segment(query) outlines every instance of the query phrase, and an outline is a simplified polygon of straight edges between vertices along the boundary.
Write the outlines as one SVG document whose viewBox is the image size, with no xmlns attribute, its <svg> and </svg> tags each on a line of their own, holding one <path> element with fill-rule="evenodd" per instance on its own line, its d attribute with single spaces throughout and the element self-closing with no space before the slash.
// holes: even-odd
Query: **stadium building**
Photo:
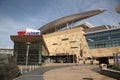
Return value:
<svg viewBox="0 0 120 80">
<path fill-rule="evenodd" d="M 112 58 L 114 52 L 115 53 L 120 52 L 120 36 L 119 38 L 120 32 L 120 27 L 114 26 L 106 25 L 95 27 L 93 26 L 89 23 L 84 23 L 77 26 L 72 27 L 68 24 L 71 24 L 86 18 L 99 14 L 105 11 L 100 9 L 98 10 L 94 10 L 86 12 L 76 14 L 68 16 L 58 19 L 43 26 L 39 29 L 41 31 L 40 32 L 36 30 L 28 30 L 17 33 L 20 35 L 11 35 L 11 39 L 14 43 L 14 54 L 15 60 L 17 64 L 22 64 L 26 65 L 30 64 L 41 64 L 44 62 L 58 62 L 71 63 L 78 62 L 81 60 L 86 61 L 86 59 L 95 59 L 99 61 L 99 63 L 105 63 L 109 64 L 109 58 Z"/>
</svg>

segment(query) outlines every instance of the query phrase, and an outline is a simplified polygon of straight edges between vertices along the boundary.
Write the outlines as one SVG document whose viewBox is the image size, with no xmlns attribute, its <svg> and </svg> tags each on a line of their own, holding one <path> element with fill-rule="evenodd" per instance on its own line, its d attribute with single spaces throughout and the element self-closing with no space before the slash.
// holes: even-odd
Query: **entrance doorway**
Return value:
<svg viewBox="0 0 120 80">
<path fill-rule="evenodd" d="M 55 61 L 53 62 L 60 63 L 76 63 L 77 58 L 76 55 L 70 55 L 66 54 L 68 55 L 62 55 L 50 56 L 50 59 L 53 60 Z"/>
</svg>

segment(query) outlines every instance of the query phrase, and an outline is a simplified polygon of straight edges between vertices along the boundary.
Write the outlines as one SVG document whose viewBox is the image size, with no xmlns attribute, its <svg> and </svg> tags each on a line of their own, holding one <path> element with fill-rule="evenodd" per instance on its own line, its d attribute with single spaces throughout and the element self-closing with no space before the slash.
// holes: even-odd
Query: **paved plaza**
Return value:
<svg viewBox="0 0 120 80">
<path fill-rule="evenodd" d="M 80 65 L 78 66 L 73 66 L 65 68 L 55 69 L 48 71 L 43 74 L 44 78 L 44 80 L 117 80 L 100 74 L 99 72 L 100 72 L 99 66 L 97 65 Z"/>
<path fill-rule="evenodd" d="M 58 64 L 48 64 L 37 69 L 36 70 L 25 73 L 20 77 L 17 79 L 14 80 L 117 80 L 115 79 L 114 79 L 110 77 L 100 74 L 100 70 L 99 65 L 82 64 L 78 65 L 74 64 L 67 64 L 61 63 L 63 64 L 59 63 L 60 64 L 56 63 Z"/>
</svg>

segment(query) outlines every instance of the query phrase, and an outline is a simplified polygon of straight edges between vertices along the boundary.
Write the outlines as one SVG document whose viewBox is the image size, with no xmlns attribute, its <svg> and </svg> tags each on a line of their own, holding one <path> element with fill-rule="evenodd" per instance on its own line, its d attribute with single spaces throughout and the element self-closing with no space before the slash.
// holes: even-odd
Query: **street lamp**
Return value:
<svg viewBox="0 0 120 80">
<path fill-rule="evenodd" d="M 82 44 L 78 44 L 80 45 L 80 57 L 83 57 L 82 48 Z"/>
<path fill-rule="evenodd" d="M 67 60 L 67 64 L 69 61 L 69 54 L 66 50 Z"/>
<path fill-rule="evenodd" d="M 26 43 L 27 45 L 26 56 L 26 67 L 28 64 L 28 59 L 29 49 L 29 45 L 32 43 L 28 42 Z"/>
<path fill-rule="evenodd" d="M 84 45 L 80 44 L 79 43 L 80 48 L 80 52 L 81 64 L 83 60 L 83 53 L 82 46 Z M 85 63 L 85 62 L 84 61 L 84 63 Z"/>
</svg>

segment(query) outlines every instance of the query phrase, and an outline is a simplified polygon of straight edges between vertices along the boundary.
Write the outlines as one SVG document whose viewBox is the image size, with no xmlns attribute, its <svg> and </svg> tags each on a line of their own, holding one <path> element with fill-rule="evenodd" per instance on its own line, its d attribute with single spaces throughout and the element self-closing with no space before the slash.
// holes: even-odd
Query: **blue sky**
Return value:
<svg viewBox="0 0 120 80">
<path fill-rule="evenodd" d="M 95 26 L 106 25 L 113 25 L 117 26 L 119 25 L 118 22 L 120 22 L 120 14 L 117 14 L 115 11 L 115 5 L 116 7 L 119 3 L 120 5 L 120 0 L 0 0 L 0 47 L 8 47 L 13 48 L 13 43 L 10 39 L 10 35 L 17 35 L 17 31 L 25 30 L 27 28 L 31 28 L 38 29 L 42 26 L 54 20 L 62 17 L 65 16 L 73 14 L 78 13 L 95 9 L 103 8 L 107 9 L 107 11 L 103 13 L 90 18 L 86 19 L 80 22 L 86 22 L 86 21 L 90 23 Z"/>
</svg>

